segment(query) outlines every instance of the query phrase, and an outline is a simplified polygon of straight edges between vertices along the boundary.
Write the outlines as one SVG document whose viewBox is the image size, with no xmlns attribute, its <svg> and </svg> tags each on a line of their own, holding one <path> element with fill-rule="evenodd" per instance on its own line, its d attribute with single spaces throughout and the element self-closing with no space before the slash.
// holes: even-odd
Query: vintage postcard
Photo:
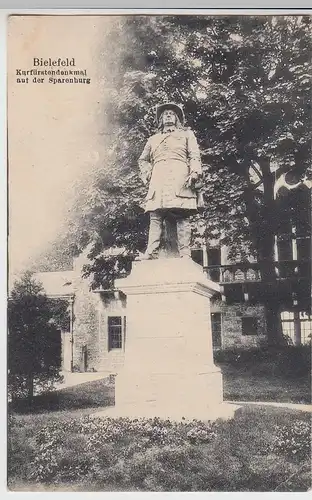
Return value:
<svg viewBox="0 0 312 500">
<path fill-rule="evenodd" d="M 312 17 L 308 14 L 209 13 L 201 13 L 93 15 L 12 15 L 8 17 L 7 78 L 9 231 L 8 342 L 8 441 L 7 482 L 9 491 L 258 492 L 307 492 L 311 486 L 311 184 L 311 81 Z"/>
</svg>

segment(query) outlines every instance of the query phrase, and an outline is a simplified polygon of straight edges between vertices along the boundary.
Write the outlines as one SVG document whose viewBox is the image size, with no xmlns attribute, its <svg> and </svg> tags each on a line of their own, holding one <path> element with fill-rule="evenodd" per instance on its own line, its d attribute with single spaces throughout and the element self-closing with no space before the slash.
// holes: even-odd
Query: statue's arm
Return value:
<svg viewBox="0 0 312 500">
<path fill-rule="evenodd" d="M 203 174 L 202 173 L 202 168 L 199 147 L 194 132 L 190 130 L 188 130 L 187 141 L 188 154 L 190 170 L 190 175 L 194 178 L 198 177 Z"/>
<path fill-rule="evenodd" d="M 150 139 L 149 139 L 146 144 L 140 157 L 139 158 L 138 163 L 140 171 L 141 178 L 144 184 L 148 183 L 151 176 L 152 171 L 151 158 L 151 146 Z"/>
</svg>

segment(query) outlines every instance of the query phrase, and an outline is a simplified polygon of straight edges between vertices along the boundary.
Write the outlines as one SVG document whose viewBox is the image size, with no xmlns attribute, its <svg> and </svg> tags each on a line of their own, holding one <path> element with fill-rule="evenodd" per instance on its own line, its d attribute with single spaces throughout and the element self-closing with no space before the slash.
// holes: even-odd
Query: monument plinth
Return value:
<svg viewBox="0 0 312 500">
<path fill-rule="evenodd" d="M 222 375 L 220 369 L 214 365 L 213 356 L 210 313 L 210 299 L 219 289 L 219 285 L 206 278 L 201 267 L 188 258 L 165 258 L 153 260 L 135 262 L 131 273 L 127 278 L 116 280 L 116 287 L 127 295 L 127 328 L 125 346 L 125 362 L 123 370 L 116 376 L 115 411 L 121 415 L 139 417 L 155 416 L 163 418 L 187 419 L 191 418 L 210 419 L 232 416 L 235 410 L 234 406 L 223 403 Z"/>
</svg>

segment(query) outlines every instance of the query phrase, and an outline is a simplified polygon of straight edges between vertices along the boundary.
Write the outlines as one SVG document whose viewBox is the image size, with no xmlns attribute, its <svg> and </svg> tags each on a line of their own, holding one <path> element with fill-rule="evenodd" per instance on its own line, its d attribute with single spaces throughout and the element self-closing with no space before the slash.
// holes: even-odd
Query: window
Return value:
<svg viewBox="0 0 312 500">
<path fill-rule="evenodd" d="M 286 311 L 282 311 L 281 315 L 283 334 L 286 335 L 295 343 L 295 325 L 296 323 L 296 328 L 300 335 L 302 344 L 307 344 L 311 340 L 312 332 L 312 316 L 307 314 L 303 312 L 297 313 L 295 318 L 294 312 Z"/>
<path fill-rule="evenodd" d="M 257 329 L 258 325 L 258 323 L 257 318 L 249 316 L 244 316 L 246 317 L 242 317 L 242 335 L 257 335 L 258 333 Z"/>
<path fill-rule="evenodd" d="M 209 269 L 209 273 L 211 281 L 219 282 L 220 280 L 220 268 L 216 267 L 221 265 L 221 249 L 219 248 L 212 248 L 208 249 L 208 269 L 210 265 L 211 266 L 216 266 Z"/>
<path fill-rule="evenodd" d="M 281 320 L 284 321 L 293 321 L 294 319 L 294 313 L 290 311 L 283 311 L 281 314 Z"/>
<path fill-rule="evenodd" d="M 121 349 L 122 347 L 122 317 L 120 316 L 109 316 L 108 319 L 108 350 L 117 349 Z"/>
<path fill-rule="evenodd" d="M 308 344 L 311 339 L 312 335 L 312 318 L 311 316 L 301 312 L 300 317 L 301 332 L 302 338 L 302 343 L 306 344 L 307 342 Z"/>
</svg>

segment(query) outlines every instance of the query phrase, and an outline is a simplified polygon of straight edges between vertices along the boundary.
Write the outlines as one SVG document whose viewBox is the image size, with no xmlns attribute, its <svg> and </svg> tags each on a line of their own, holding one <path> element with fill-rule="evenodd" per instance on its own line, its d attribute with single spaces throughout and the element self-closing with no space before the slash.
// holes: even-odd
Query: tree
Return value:
<svg viewBox="0 0 312 500">
<path fill-rule="evenodd" d="M 90 239 L 89 231 L 98 234 L 90 255 L 91 263 L 85 273 L 94 273 L 96 287 L 101 280 L 108 287 L 120 270 L 127 272 L 122 260 L 145 248 L 147 219 L 140 205 L 146 191 L 138 176 L 137 160 L 146 139 L 154 130 L 154 105 L 163 100 L 174 100 L 184 105 L 188 123 L 197 135 L 204 165 L 204 192 L 206 208 L 201 216 L 205 224 L 204 236 L 208 242 L 213 236 L 229 247 L 233 262 L 243 260 L 253 253 L 262 267 L 262 277 L 268 293 L 263 299 L 266 309 L 268 333 L 271 343 L 282 343 L 283 339 L 279 317 L 279 299 L 275 296 L 274 237 L 278 223 L 274 200 L 274 184 L 281 175 L 289 172 L 298 179 L 311 174 L 310 157 L 311 135 L 311 18 L 307 16 L 232 16 L 228 17 L 186 16 L 127 16 L 115 24 L 111 34 L 110 50 L 114 57 L 114 65 L 107 51 L 102 53 L 104 79 L 102 84 L 110 90 L 110 105 L 105 107 L 105 124 L 109 123 L 106 154 L 101 160 L 103 165 L 75 209 L 78 216 L 71 226 L 70 234 L 79 234 L 80 244 Z M 124 248 L 123 254 L 112 257 L 104 251 L 111 246 Z M 198 239 L 194 217 L 194 242 Z M 111 71 L 104 71 L 104 63 L 108 65 Z"/>
<path fill-rule="evenodd" d="M 298 181 L 308 173 L 310 167 L 311 137 L 310 123 L 311 109 L 311 80 L 309 76 L 311 69 L 311 19 L 294 17 L 241 18 L 239 23 L 232 23 L 226 43 L 222 47 L 222 56 L 231 62 L 214 70 L 206 94 L 214 120 L 212 131 L 216 131 L 215 140 L 207 141 L 204 154 L 210 165 L 215 167 L 219 173 L 224 165 L 245 183 L 235 209 L 244 207 L 243 215 L 247 223 L 247 237 L 261 267 L 262 279 L 266 286 L 264 301 L 269 339 L 271 343 L 282 343 L 283 339 L 279 315 L 280 300 L 276 293 L 274 261 L 274 239 L 279 223 L 274 194 L 274 186 L 279 177 L 287 172 Z M 216 184 L 206 182 L 207 199 L 215 195 Z M 234 231 L 246 235 L 235 216 Z M 233 229 L 226 232 L 233 249 Z"/>
<path fill-rule="evenodd" d="M 8 363 L 9 375 L 8 379 L 10 391 L 13 399 L 26 393 L 29 404 L 33 400 L 35 384 L 43 386 L 48 382 L 52 383 L 60 379 L 59 373 L 61 366 L 61 347 L 59 330 L 60 323 L 65 320 L 66 312 L 65 305 L 59 301 L 55 302 L 50 300 L 45 294 L 41 285 L 35 281 L 31 273 L 27 271 L 14 285 L 8 303 Z"/>
</svg>

